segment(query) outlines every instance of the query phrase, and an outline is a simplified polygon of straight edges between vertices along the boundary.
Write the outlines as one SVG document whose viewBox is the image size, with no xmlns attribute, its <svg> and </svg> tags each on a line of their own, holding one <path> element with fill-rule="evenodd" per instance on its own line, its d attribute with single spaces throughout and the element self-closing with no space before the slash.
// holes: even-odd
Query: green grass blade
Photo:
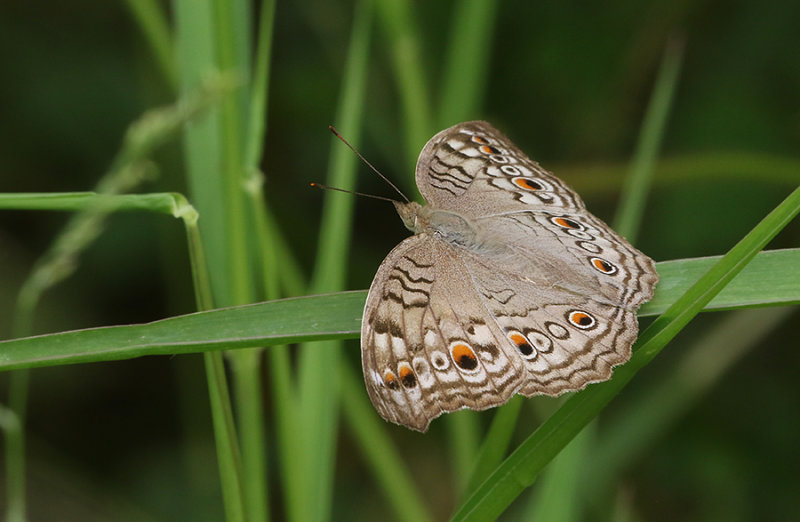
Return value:
<svg viewBox="0 0 800 522">
<path fill-rule="evenodd" d="M 728 369 L 754 348 L 764 348 L 761 344 L 766 336 L 791 315 L 798 312 L 796 307 L 739 310 L 720 318 L 719 322 L 700 338 L 692 342 L 675 369 L 659 377 L 627 407 L 605 422 L 589 466 L 584 466 L 584 484 L 592 486 L 584 489 L 590 503 L 601 503 L 611 496 L 619 474 L 666 433 L 679 417 L 691 409 L 702 395 L 718 382 Z"/>
<path fill-rule="evenodd" d="M 237 299 L 247 295 L 247 256 L 244 247 L 243 205 L 241 163 L 243 126 L 239 114 L 247 108 L 235 104 L 245 97 L 240 90 L 223 98 L 221 107 L 196 125 L 186 127 L 184 131 L 184 148 L 191 196 L 202 216 L 201 227 L 202 239 L 192 242 L 193 246 L 204 246 L 208 255 L 201 261 L 193 261 L 201 273 L 213 274 L 209 296 L 213 294 L 215 302 L 230 304 L 247 301 Z M 244 47 L 234 34 L 233 25 L 238 22 L 242 33 L 247 34 L 247 24 L 240 21 L 241 2 L 223 4 L 209 0 L 197 2 L 174 0 L 174 9 L 181 92 L 191 91 L 210 71 L 219 70 L 220 63 L 234 70 L 238 80 L 246 80 L 248 65 L 238 50 Z M 205 359 L 216 445 L 226 516 L 227 520 L 245 520 L 253 504 L 252 490 L 244 491 L 251 483 L 242 478 L 242 464 L 221 354 L 205 354 Z M 263 476 L 263 460 L 257 452 L 244 458 L 249 474 L 256 467 Z M 239 355 L 241 365 L 252 360 Z M 251 411 L 246 404 L 242 415 L 249 415 Z M 252 437 L 245 433 L 244 442 L 252 441 Z M 246 373 L 240 367 L 237 376 Z M 209 305 L 203 300 L 201 308 Z"/>
<path fill-rule="evenodd" d="M 223 358 L 221 352 L 205 352 L 204 356 L 212 416 L 214 420 L 213 424 L 219 467 L 220 478 L 225 506 L 226 520 L 236 522 L 245 521 L 245 504 L 242 480 L 242 463 L 234 423 Z"/>
<path fill-rule="evenodd" d="M 356 339 L 361 329 L 361 316 L 367 292 L 360 290 L 323 295 L 290 298 L 189 314 L 140 325 L 116 326 L 58 333 L 0 342 L 0 370 L 126 359 L 148 355 L 163 355 L 218 350 L 225 348 L 248 348 L 327 339 Z M 716 297 L 705 306 L 705 310 L 724 310 L 757 306 L 774 306 L 800 304 L 800 249 L 763 251 Z M 661 262 L 656 265 L 661 276 L 655 299 L 640 309 L 640 316 L 652 316 L 663 312 L 704 273 L 722 258 L 715 257 Z"/>
<path fill-rule="evenodd" d="M 640 336 L 630 362 L 616 370 L 613 379 L 596 385 L 572 397 L 509 456 L 460 508 L 454 516 L 454 520 L 488 520 L 498 517 L 518 495 L 535 480 L 539 473 L 577 433 L 597 415 L 602 409 L 628 382 L 646 364 L 729 282 L 800 211 L 800 189 L 796 189 L 689 289 Z"/>
<path fill-rule="evenodd" d="M 178 85 L 177 71 L 175 62 L 174 49 L 166 16 L 156 0 L 126 0 L 126 4 L 138 24 L 162 74 L 173 91 L 177 91 Z"/>
<path fill-rule="evenodd" d="M 368 465 L 386 497 L 396 519 L 411 522 L 419 522 L 434 520 L 419 496 L 414 478 L 409 472 L 404 458 L 400 455 L 396 446 L 388 435 L 384 427 L 385 423 L 376 416 L 374 409 L 364 392 L 363 381 L 360 374 L 347 365 L 342 365 L 342 397 L 345 404 L 344 413 L 348 420 L 348 426 L 357 440 Z"/>
<path fill-rule="evenodd" d="M 257 45 L 253 67 L 254 71 L 249 108 L 249 115 L 246 147 L 244 155 L 245 175 L 249 177 L 253 171 L 257 168 L 262 156 L 267 117 L 266 111 L 268 95 L 270 72 L 271 54 L 275 13 L 275 0 L 268 0 L 262 3 L 260 12 Z"/>
<path fill-rule="evenodd" d="M 414 19 L 414 15 L 411 3 L 407 0 L 375 0 L 377 13 L 388 38 L 391 56 L 399 91 L 406 142 L 406 158 L 408 172 L 413 172 L 418 155 L 424 144 L 432 135 L 431 98 L 423 67 L 422 45 Z"/>
<path fill-rule="evenodd" d="M 23 369 L 12 372 L 9 380 L 8 403 L 7 408 L 0 405 L 0 426 L 5 436 L 5 461 L 6 521 L 11 522 L 23 522 L 27 519 L 26 514 L 27 510 L 26 499 L 27 477 L 25 428 L 27 416 L 30 370 Z"/>
<path fill-rule="evenodd" d="M 504 405 L 497 409 L 488 431 L 483 439 L 479 452 L 474 459 L 473 467 L 470 472 L 464 492 L 464 498 L 468 496 L 484 481 L 503 459 L 507 453 L 523 401 L 523 396 L 514 396 Z"/>
<path fill-rule="evenodd" d="M 495 18 L 498 3 L 481 0 L 466 0 L 453 5 L 454 12 L 443 72 L 442 90 L 439 105 L 438 127 L 445 128 L 462 121 L 475 119 L 480 106 L 487 81 Z"/>
<path fill-rule="evenodd" d="M 254 71 L 249 100 L 246 140 L 243 157 L 243 190 L 256 225 L 256 252 L 261 262 L 266 298 L 278 297 L 278 268 L 274 257 L 275 238 L 267 232 L 273 230 L 266 222 L 266 199 L 263 192 L 263 176 L 257 168 L 262 158 L 267 117 L 266 112 L 268 93 L 275 12 L 275 0 L 268 0 L 262 3 L 259 18 L 256 51 L 253 66 Z M 247 483 L 248 520 L 269 520 L 266 449 L 267 445 L 262 398 L 261 350 L 252 350 L 239 362 L 238 367 L 250 373 L 237 379 L 238 394 L 248 413 L 241 416 L 243 443 L 248 459 L 252 458 L 253 465 L 245 467 L 245 479 Z M 272 369 L 284 372 L 282 376 L 273 371 L 271 380 L 275 391 L 274 397 L 276 401 L 288 401 L 292 400 L 287 347 L 275 346 L 269 356 L 273 362 Z M 278 438 L 282 459 L 286 460 L 298 454 L 284 436 Z M 292 404 L 284 403 L 275 408 L 284 415 L 275 417 L 284 420 L 288 411 L 295 411 Z M 278 430 L 287 429 L 286 422 Z"/>
<path fill-rule="evenodd" d="M 210 272 L 216 274 L 212 282 L 214 294 L 224 302 L 230 302 L 227 289 L 231 287 L 228 280 L 231 271 L 228 267 L 225 245 L 221 240 L 227 232 L 223 216 L 224 205 L 219 195 L 225 193 L 222 178 L 219 174 L 219 167 L 222 163 L 221 133 L 219 127 L 219 108 L 213 108 L 203 119 L 184 129 L 183 145 L 187 176 L 192 202 L 202 215 L 201 234 L 206 249 Z M 175 41 L 178 59 L 181 94 L 190 92 L 203 82 L 209 71 L 219 70 L 216 58 L 216 41 L 213 23 L 214 13 L 210 0 L 200 1 L 173 0 L 172 4 L 176 30 Z"/>
<path fill-rule="evenodd" d="M 769 305 L 773 306 L 797 304 L 797 292 L 800 288 L 800 266 L 796 257 L 798 249 L 787 249 L 760 252 L 754 261 L 710 302 L 705 306 L 705 310 L 722 310 L 741 307 Z M 639 316 L 652 316 L 662 313 L 700 277 L 720 260 L 718 256 L 686 260 L 676 260 L 656 263 L 660 278 L 656 293 L 651 301 L 642 306 L 639 312 Z M 775 274 L 775 270 L 785 272 Z"/>
<path fill-rule="evenodd" d="M 146 324 L 98 328 L 57 333 L 0 342 L 0 371 L 18 368 L 116 360 L 152 355 L 191 353 L 226 348 L 244 348 L 288 344 L 313 340 L 357 338 L 360 331 L 361 316 L 366 296 L 365 290 L 291 298 L 178 316 Z M 713 310 L 800 304 L 800 248 L 762 252 L 716 297 L 704 309 Z M 663 312 L 704 273 L 722 258 L 715 257 L 657 263 L 661 279 L 654 301 L 641 308 L 639 316 L 652 316 Z"/>
<path fill-rule="evenodd" d="M 475 448 L 480 447 L 480 430 L 478 424 L 478 413 L 467 409 L 454 412 L 446 416 L 444 422 L 446 423 L 448 452 L 450 457 L 451 473 L 454 478 L 454 486 L 458 495 L 462 495 L 467 487 L 474 464 Z"/>
<path fill-rule="evenodd" d="M 8 194 L 0 193 L 0 209 L 30 210 L 79 211 L 88 209 L 92 207 L 101 207 L 107 211 L 145 211 L 166 214 L 181 218 L 184 212 L 196 214 L 183 195 L 176 193 L 122 194 L 111 195 L 92 192 L 72 192 L 70 193 L 18 193 Z"/>
<path fill-rule="evenodd" d="M 613 226 L 614 230 L 632 242 L 636 242 L 647 198 L 651 187 L 654 169 L 666 127 L 667 116 L 670 112 L 671 102 L 678 83 L 678 75 L 683 45 L 673 40 L 667 44 L 639 135 L 637 146 L 633 156 L 634 160 L 626 176 L 619 208 Z M 596 427 L 593 422 L 585 428 L 566 446 L 546 469 L 539 488 L 532 497 L 525 517 L 531 520 L 564 521 L 581 519 L 587 495 L 579 482 L 584 463 L 592 452 L 595 443 Z"/>
<path fill-rule="evenodd" d="M 254 257 L 248 219 L 251 209 L 246 186 L 261 157 L 268 68 L 268 53 L 271 40 L 271 13 L 267 4 L 259 26 L 263 31 L 259 36 L 260 60 L 255 85 L 251 85 L 250 29 L 253 7 L 245 0 L 217 0 L 214 4 L 217 54 L 221 69 L 235 71 L 243 87 L 222 102 L 220 129 L 222 136 L 224 192 L 224 219 L 227 225 L 226 237 L 217 239 L 227 243 L 228 265 L 233 271 L 228 280 L 232 286 L 228 289 L 232 304 L 253 302 L 255 296 L 254 271 L 250 265 Z M 262 349 L 237 351 L 227 354 L 231 364 L 239 432 L 243 457 L 243 486 L 247 521 L 264 521 L 269 518 L 267 504 L 266 435 L 264 424 L 265 415 L 262 396 Z"/>
<path fill-rule="evenodd" d="M 306 485 L 300 493 L 307 514 L 296 520 L 325 520 L 330 518 L 338 426 L 340 369 L 342 345 L 340 341 L 329 341 L 321 344 L 301 346 L 299 365 L 300 416 L 305 458 L 303 468 Z M 327 190 L 324 200 L 317 257 L 310 287 L 312 292 L 328 292 L 342 289 L 346 282 L 347 264 L 350 245 L 355 198 L 350 195 Z M 336 123 L 340 131 L 357 143 L 361 132 L 372 21 L 371 0 L 356 3 L 343 84 L 337 111 Z M 328 185 L 348 190 L 355 189 L 357 157 L 343 144 L 332 138 L 332 148 L 326 181 Z"/>
<path fill-rule="evenodd" d="M 217 302 L 222 305 L 242 304 L 252 301 L 252 274 L 248 262 L 247 229 L 245 215 L 243 184 L 246 178 L 243 167 L 245 118 L 244 114 L 246 109 L 243 105 L 247 92 L 243 87 L 223 99 L 220 108 L 219 132 L 221 138 L 222 192 L 216 196 L 222 200 L 221 219 L 225 226 L 225 234 L 214 238 L 226 254 L 228 273 L 226 291 L 217 297 Z M 247 23 L 240 22 L 237 18 L 239 1 L 214 0 L 214 21 L 211 26 L 216 33 L 216 52 L 221 70 L 234 71 L 241 82 L 249 78 L 249 61 L 243 58 L 239 50 L 239 31 L 246 32 Z"/>
<path fill-rule="evenodd" d="M 683 52 L 683 41 L 674 39 L 668 42 L 642 126 L 632 164 L 623 186 L 621 201 L 614 220 L 614 229 L 631 241 L 635 242 L 640 226 L 652 180 L 655 165 L 666 128 L 666 122 L 677 85 Z"/>
</svg>

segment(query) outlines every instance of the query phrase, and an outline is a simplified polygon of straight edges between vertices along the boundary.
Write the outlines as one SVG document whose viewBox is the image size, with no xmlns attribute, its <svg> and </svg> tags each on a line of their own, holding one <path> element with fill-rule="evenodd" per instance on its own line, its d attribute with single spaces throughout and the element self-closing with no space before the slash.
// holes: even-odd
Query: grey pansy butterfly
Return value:
<svg viewBox="0 0 800 522">
<path fill-rule="evenodd" d="M 658 277 L 652 261 L 589 212 L 576 192 L 531 160 L 488 122 L 474 121 L 456 125 L 435 135 L 423 148 L 416 167 L 416 184 L 428 204 L 394 202 L 405 225 L 416 234 L 394 248 L 378 269 L 367 298 L 361 331 L 362 363 L 367 390 L 376 409 L 385 419 L 424 432 L 440 414 L 466 408 L 481 410 L 502 404 L 515 394 L 556 396 L 611 377 L 612 367 L 628 360 L 638 329 L 635 311 L 652 296 Z"/>
</svg>

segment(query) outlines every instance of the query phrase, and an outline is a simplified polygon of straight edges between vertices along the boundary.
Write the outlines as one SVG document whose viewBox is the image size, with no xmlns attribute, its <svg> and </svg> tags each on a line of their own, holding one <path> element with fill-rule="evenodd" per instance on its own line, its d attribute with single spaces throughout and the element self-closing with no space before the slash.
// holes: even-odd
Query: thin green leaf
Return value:
<svg viewBox="0 0 800 522">
<path fill-rule="evenodd" d="M 589 503 L 600 503 L 613 494 L 611 490 L 621 472 L 665 434 L 669 433 L 670 427 L 686 412 L 692 409 L 700 397 L 722 378 L 726 371 L 752 350 L 769 348 L 763 345 L 764 339 L 789 317 L 798 311 L 796 307 L 739 310 L 725 316 L 705 334 L 684 348 L 684 354 L 676 368 L 658 377 L 622 411 L 618 411 L 613 418 L 605 419 L 590 465 L 583 466 L 585 490 Z"/>
<path fill-rule="evenodd" d="M 175 63 L 174 49 L 168 23 L 164 12 L 156 0 L 127 0 L 125 2 L 139 26 L 161 72 L 171 88 L 176 92 L 178 85 L 177 71 Z"/>
<path fill-rule="evenodd" d="M 683 48 L 682 41 L 673 39 L 668 41 L 642 125 L 631 165 L 626 176 L 621 199 L 612 227 L 620 234 L 635 244 L 638 235 L 646 202 L 651 186 L 658 155 L 666 128 L 666 122 L 677 85 Z M 531 520 L 544 521 L 567 521 L 581 519 L 587 495 L 581 488 L 579 480 L 582 476 L 583 464 L 593 451 L 596 435 L 596 425 L 592 423 L 584 428 L 559 454 L 544 472 L 539 489 L 531 497 L 525 517 Z"/>
<path fill-rule="evenodd" d="M 642 126 L 631 166 L 624 182 L 620 203 L 614 221 L 614 229 L 634 243 L 640 227 L 651 184 L 655 166 L 665 131 L 667 118 L 678 82 L 683 50 L 683 40 L 673 39 L 668 42 Z"/>
<path fill-rule="evenodd" d="M 182 218 L 191 215 L 192 219 L 196 219 L 197 213 L 182 194 L 176 193 L 122 194 L 112 195 L 100 194 L 93 192 L 75 192 L 71 193 L 26 193 L 0 194 L 0 209 L 35 210 L 70 211 L 79 211 L 94 207 L 101 207 L 108 212 L 123 211 L 146 211 L 166 214 Z"/>
</svg>

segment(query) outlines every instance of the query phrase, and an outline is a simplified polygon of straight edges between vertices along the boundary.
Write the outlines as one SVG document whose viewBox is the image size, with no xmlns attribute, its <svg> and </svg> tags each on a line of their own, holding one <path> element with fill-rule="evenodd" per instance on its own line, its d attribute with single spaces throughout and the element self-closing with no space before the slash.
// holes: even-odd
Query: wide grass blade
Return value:
<svg viewBox="0 0 800 522">
<path fill-rule="evenodd" d="M 365 290 L 283 299 L 178 316 L 146 324 L 98 328 L 58 333 L 0 342 L 0 370 L 19 368 L 126 359 L 148 355 L 189 353 L 222 349 L 227 346 L 239 348 L 285 344 L 312 340 L 356 338 L 360 332 L 361 316 L 366 296 Z M 800 304 L 800 249 L 761 252 L 722 292 L 704 306 L 705 310 L 731 309 L 758 306 Z M 657 263 L 661 278 L 655 299 L 641 308 L 639 316 L 652 316 L 663 312 L 701 276 L 722 258 L 714 257 Z"/>
<path fill-rule="evenodd" d="M 246 238 L 243 164 L 244 138 L 249 91 L 242 87 L 249 79 L 249 56 L 250 40 L 249 7 L 243 0 L 228 2 L 220 0 L 193 1 L 175 0 L 173 4 L 176 24 L 176 43 L 181 93 L 192 89 L 209 71 L 223 70 L 235 76 L 241 87 L 222 99 L 219 109 L 197 124 L 184 129 L 187 176 L 193 201 L 201 215 L 201 240 L 194 241 L 193 246 L 204 247 L 208 254 L 203 261 L 194 263 L 200 272 L 210 274 L 210 292 L 215 302 L 229 305 L 250 302 L 253 287 Z M 205 354 L 206 370 L 226 517 L 230 520 L 266 520 L 265 491 L 265 469 L 263 445 L 263 410 L 261 406 L 259 358 L 248 352 L 238 352 L 233 361 L 237 403 L 245 454 L 240 456 L 222 354 Z M 209 305 L 204 299 L 200 304 L 201 309 Z"/>
<path fill-rule="evenodd" d="M 298 366 L 300 402 L 300 431 L 304 457 L 301 470 L 305 483 L 301 492 L 304 514 L 293 517 L 297 520 L 327 520 L 330 516 L 332 499 L 338 426 L 340 370 L 342 343 L 332 340 L 318 345 L 304 345 L 300 347 L 300 357 Z M 355 197 L 340 192 L 326 191 L 323 207 L 317 256 L 310 288 L 312 292 L 328 292 L 342 289 L 346 282 Z M 338 129 L 357 145 L 361 132 L 368 67 L 369 47 L 373 17 L 371 0 L 356 2 L 350 42 L 336 118 Z M 355 189 L 357 157 L 342 143 L 331 138 L 332 146 L 326 181 L 328 185 L 347 190 Z"/>
</svg>

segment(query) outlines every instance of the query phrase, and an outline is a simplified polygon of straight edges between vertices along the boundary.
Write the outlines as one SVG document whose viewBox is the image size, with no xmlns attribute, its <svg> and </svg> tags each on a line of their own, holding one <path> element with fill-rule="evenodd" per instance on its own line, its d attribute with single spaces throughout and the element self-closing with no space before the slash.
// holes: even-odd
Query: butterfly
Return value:
<svg viewBox="0 0 800 522">
<path fill-rule="evenodd" d="M 420 154 L 416 168 L 416 183 L 427 205 L 411 202 L 393 202 L 405 226 L 415 233 L 395 247 L 380 265 L 369 290 L 362 321 L 361 342 L 362 365 L 369 397 L 383 419 L 423 432 L 440 414 L 466 408 L 481 410 L 501 405 L 516 394 L 556 396 L 611 377 L 612 368 L 627 361 L 638 332 L 636 309 L 652 297 L 658 278 L 653 261 L 589 212 L 576 192 L 528 157 L 488 122 L 472 121 L 455 125 L 431 137 Z"/>
</svg>

